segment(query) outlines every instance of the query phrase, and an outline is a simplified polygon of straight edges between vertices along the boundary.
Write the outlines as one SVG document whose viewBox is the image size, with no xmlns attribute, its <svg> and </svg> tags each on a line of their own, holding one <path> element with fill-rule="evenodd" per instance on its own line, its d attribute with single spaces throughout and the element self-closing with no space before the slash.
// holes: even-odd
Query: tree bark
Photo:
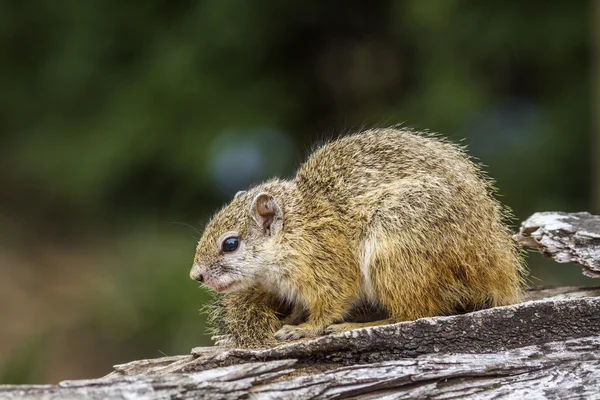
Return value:
<svg viewBox="0 0 600 400">
<path fill-rule="evenodd" d="M 592 215 L 587 212 L 572 213 L 554 212 L 542 212 L 534 214 L 522 223 L 519 234 L 515 235 L 515 239 L 525 247 L 538 250 L 546 256 L 551 258 L 560 263 L 577 263 L 584 267 L 583 274 L 593 278 L 600 278 L 600 216 Z"/>
<path fill-rule="evenodd" d="M 231 349 L 219 347 L 197 347 L 188 355 L 136 361 L 115 366 L 115 371 L 103 378 L 62 382 L 58 385 L 0 386 L 0 399 L 39 398 L 43 399 L 110 398 L 125 399 L 206 398 L 210 399 L 249 398 L 267 399 L 298 398 L 306 399 L 319 398 L 399 399 L 408 398 L 543 398 L 560 399 L 575 398 L 600 398 L 600 288 L 563 287 L 530 290 L 526 292 L 522 303 L 453 316 L 429 318 L 389 325 L 370 327 L 304 341 L 286 343 L 274 348 L 254 349 Z M 584 274 L 600 277 L 600 218 L 586 213 L 537 213 L 524 222 L 516 238 L 525 245 L 539 250 L 560 262 L 577 262 L 585 267 Z"/>
<path fill-rule="evenodd" d="M 305 341 L 289 343 L 270 349 L 228 349 L 217 347 L 194 348 L 190 355 L 136 361 L 115 366 L 115 371 L 104 378 L 62 382 L 58 385 L 0 386 L 0 399 L 40 398 L 44 399 L 109 398 L 126 399 L 203 398 L 363 398 L 456 397 L 489 398 L 500 396 L 534 396 L 562 399 L 600 396 L 600 353 L 600 288 L 559 288 L 528 291 L 525 303 L 454 316 L 430 318 L 390 325 L 371 327 Z"/>
</svg>

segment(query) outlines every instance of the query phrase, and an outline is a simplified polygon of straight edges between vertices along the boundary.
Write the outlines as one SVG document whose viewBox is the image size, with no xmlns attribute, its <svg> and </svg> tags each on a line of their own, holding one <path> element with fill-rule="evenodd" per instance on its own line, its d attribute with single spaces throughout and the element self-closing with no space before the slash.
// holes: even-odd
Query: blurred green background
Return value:
<svg viewBox="0 0 600 400">
<path fill-rule="evenodd" d="M 98 377 L 111 371 L 111 365 L 136 359 L 187 353 L 192 346 L 209 345 L 204 316 L 197 311 L 210 296 L 188 277 L 195 243 L 208 217 L 237 191 L 273 175 L 290 176 L 313 145 L 328 137 L 366 127 L 398 124 L 437 131 L 468 144 L 471 153 L 487 164 L 505 203 L 513 208 L 519 221 L 538 210 L 593 211 L 592 113 L 593 1 L 528 1 L 393 0 L 309 2 L 305 1 L 235 0 L 121 2 L 115 0 L 0 2 L 0 383 L 51 382 L 69 378 Z M 556 285 L 589 284 L 576 267 L 564 266 L 530 255 L 531 284 Z"/>
</svg>

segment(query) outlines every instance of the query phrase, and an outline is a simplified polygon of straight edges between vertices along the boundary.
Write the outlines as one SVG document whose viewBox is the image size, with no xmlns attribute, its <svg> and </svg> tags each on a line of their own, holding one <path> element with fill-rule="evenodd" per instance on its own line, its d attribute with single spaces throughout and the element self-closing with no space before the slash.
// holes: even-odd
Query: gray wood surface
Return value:
<svg viewBox="0 0 600 400">
<path fill-rule="evenodd" d="M 0 399 L 80 399 L 146 399 L 193 398 L 222 399 L 239 398 L 278 399 L 357 398 L 361 399 L 454 398 L 600 399 L 600 288 L 562 287 L 530 290 L 519 304 L 454 316 L 427 318 L 415 321 L 359 329 L 309 340 L 286 343 L 274 348 L 260 349 L 232 349 L 221 347 L 204 347 L 192 349 L 191 354 L 136 361 L 115 366 L 112 373 L 103 378 L 62 382 L 57 385 L 40 385 L 0 386 Z M 560 262 L 573 262 L 583 265 L 587 276 L 600 277 L 600 218 L 586 213 L 536 213 L 524 223 L 516 238 L 525 245 L 539 250 Z"/>
<path fill-rule="evenodd" d="M 556 212 L 540 212 L 534 214 L 521 224 L 520 232 L 514 237 L 525 247 L 538 250 L 546 256 L 551 258 L 560 263 L 577 263 L 584 267 L 583 273 L 588 276 L 594 278 L 600 277 L 600 216 L 592 215 L 587 212 L 572 213 Z"/>
<path fill-rule="evenodd" d="M 571 288 L 531 290 L 523 303 L 455 316 L 431 318 L 397 324 L 366 328 L 310 340 L 285 344 L 275 348 L 254 350 L 211 347 L 194 348 L 190 355 L 136 361 L 115 366 L 115 371 L 104 378 L 62 382 L 58 385 L 0 386 L 0 399 L 65 399 L 88 398 L 94 399 L 241 398 L 381 398 L 398 399 L 414 397 L 445 398 L 500 398 L 508 396 L 516 398 L 600 398 L 600 288 Z"/>
<path fill-rule="evenodd" d="M 274 399 L 321 399 L 354 398 L 364 399 L 383 398 L 389 399 L 426 398 L 442 399 L 455 398 L 491 399 L 496 398 L 600 399 L 600 335 L 481 354 L 449 353 L 430 354 L 390 361 L 339 366 L 319 372 L 299 374 L 296 359 L 247 363 L 189 373 L 174 373 L 159 375 L 116 376 L 93 380 L 66 381 L 58 385 L 0 386 L 0 399 L 35 399 L 159 399 L 182 398 L 232 399 L 239 398 Z"/>
</svg>

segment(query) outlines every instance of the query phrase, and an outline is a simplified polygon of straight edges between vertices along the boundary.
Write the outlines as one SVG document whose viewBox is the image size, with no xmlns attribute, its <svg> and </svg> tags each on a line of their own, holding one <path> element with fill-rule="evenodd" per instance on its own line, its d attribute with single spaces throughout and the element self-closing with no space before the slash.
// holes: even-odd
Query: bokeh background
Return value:
<svg viewBox="0 0 600 400">
<path fill-rule="evenodd" d="M 204 316 L 197 311 L 210 296 L 187 277 L 196 241 L 207 218 L 236 192 L 273 175 L 290 176 L 315 142 L 364 127 L 398 124 L 435 131 L 467 144 L 497 182 L 503 201 L 514 209 L 518 222 L 537 210 L 597 211 L 594 154 L 600 154 L 593 139 L 594 57 L 596 2 L 579 0 L 514 1 L 418 0 L 330 1 L 158 0 L 130 2 L 112 0 L 6 1 L 0 3 L 0 383 L 51 382 L 69 378 L 97 377 L 110 372 L 112 364 L 138 359 L 186 353 L 194 346 L 209 345 Z M 576 267 L 562 266 L 531 254 L 531 285 L 591 284 Z"/>
</svg>

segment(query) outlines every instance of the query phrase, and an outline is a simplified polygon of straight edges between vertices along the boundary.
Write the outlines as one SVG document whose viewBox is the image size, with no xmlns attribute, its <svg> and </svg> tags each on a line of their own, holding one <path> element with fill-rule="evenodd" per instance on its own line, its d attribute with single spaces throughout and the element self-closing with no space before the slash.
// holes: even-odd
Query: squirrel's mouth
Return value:
<svg viewBox="0 0 600 400">
<path fill-rule="evenodd" d="M 226 293 L 233 292 L 239 289 L 240 285 L 240 281 L 232 281 L 227 283 L 205 282 L 206 285 L 210 287 L 215 291 L 219 293 Z"/>
</svg>

